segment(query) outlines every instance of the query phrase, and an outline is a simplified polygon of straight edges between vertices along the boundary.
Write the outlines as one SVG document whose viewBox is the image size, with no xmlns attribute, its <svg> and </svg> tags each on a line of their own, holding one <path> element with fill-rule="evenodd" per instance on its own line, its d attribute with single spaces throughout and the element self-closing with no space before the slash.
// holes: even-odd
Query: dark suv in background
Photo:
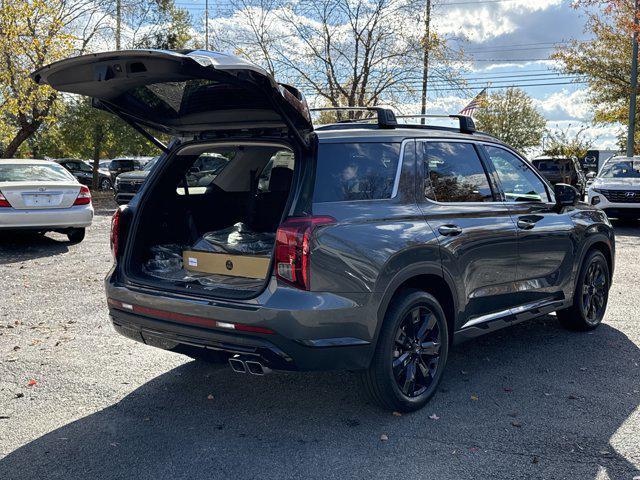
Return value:
<svg viewBox="0 0 640 480">
<path fill-rule="evenodd" d="M 91 187 L 93 183 L 93 168 L 87 161 L 70 158 L 55 159 L 54 161 L 61 165 L 76 177 L 81 184 Z M 102 190 L 107 190 L 112 187 L 111 176 L 109 173 L 102 170 L 98 170 L 98 187 Z"/>
<path fill-rule="evenodd" d="M 60 90 L 94 96 L 96 104 L 125 118 L 165 151 L 137 196 L 114 215 L 111 238 L 115 264 L 106 281 L 109 313 L 116 330 L 134 340 L 197 357 L 229 362 L 236 372 L 261 375 L 272 369 L 295 370 L 347 369 L 360 371 L 365 389 L 378 404 L 393 410 L 410 411 L 422 407 L 435 392 L 446 365 L 451 343 L 553 312 L 564 326 L 582 331 L 596 328 L 604 316 L 614 268 L 614 234 L 605 213 L 578 202 L 578 192 L 570 185 L 551 186 L 521 155 L 494 137 L 476 131 L 470 117 L 453 116 L 453 128 L 398 123 L 393 112 L 383 108 L 353 109 L 345 122 L 314 127 L 303 96 L 294 87 L 279 84 L 262 69 L 238 58 L 206 51 L 174 52 L 156 50 L 106 53 L 67 59 L 33 73 L 34 80 Z M 188 178 L 200 158 L 224 157 L 222 169 L 205 180 Z M 144 131 L 148 126 L 177 138 L 167 147 Z"/>
<path fill-rule="evenodd" d="M 583 171 L 577 158 L 541 157 L 532 160 L 532 163 L 545 178 L 553 185 L 560 183 L 568 184 L 574 186 L 580 194 L 580 198 L 584 197 L 586 190 L 587 178 Z"/>
<path fill-rule="evenodd" d="M 121 205 L 128 203 L 135 195 L 140 188 L 155 165 L 159 157 L 154 157 L 143 166 L 142 169 L 125 172 L 117 176 L 114 185 L 114 197 L 117 203 Z"/>
</svg>

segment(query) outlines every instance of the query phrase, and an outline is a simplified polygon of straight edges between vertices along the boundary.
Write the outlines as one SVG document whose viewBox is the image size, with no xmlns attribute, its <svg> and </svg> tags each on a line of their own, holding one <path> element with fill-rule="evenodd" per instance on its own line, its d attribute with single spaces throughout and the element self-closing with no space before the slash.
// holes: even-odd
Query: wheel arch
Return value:
<svg viewBox="0 0 640 480">
<path fill-rule="evenodd" d="M 428 264 L 415 264 L 400 272 L 390 281 L 384 293 L 378 309 L 376 333 L 374 343 L 377 344 L 380 330 L 385 319 L 386 313 L 393 300 L 403 291 L 410 289 L 422 290 L 434 296 L 442 306 L 445 314 L 449 331 L 449 338 L 452 342 L 459 310 L 459 304 L 457 296 L 457 289 L 453 279 L 444 274 L 440 265 Z"/>
<path fill-rule="evenodd" d="M 579 270 L 589 252 L 593 250 L 598 250 L 605 256 L 609 269 L 610 281 L 612 281 L 614 269 L 614 249 L 612 248 L 611 239 L 603 234 L 598 234 L 588 239 L 588 240 L 583 247 L 580 257 L 580 261 L 577 265 L 577 270 Z M 576 280 L 577 282 L 577 275 Z"/>
</svg>

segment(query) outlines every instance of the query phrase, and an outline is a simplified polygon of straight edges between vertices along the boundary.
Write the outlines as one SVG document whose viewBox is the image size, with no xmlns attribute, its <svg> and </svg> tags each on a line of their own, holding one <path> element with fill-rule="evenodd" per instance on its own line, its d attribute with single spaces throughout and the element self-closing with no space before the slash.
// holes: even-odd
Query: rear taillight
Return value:
<svg viewBox="0 0 640 480">
<path fill-rule="evenodd" d="M 122 212 L 121 208 L 118 208 L 113 215 L 111 223 L 110 242 L 111 249 L 114 259 L 117 259 L 119 251 L 120 230 L 120 226 L 121 212 Z"/>
<path fill-rule="evenodd" d="M 0 193 L 0 208 L 7 207 L 11 207 L 11 205 L 1 191 Z"/>
<path fill-rule="evenodd" d="M 74 205 L 86 205 L 91 203 L 91 194 L 89 188 L 86 186 L 81 186 L 80 190 L 76 199 L 74 203 Z"/>
<path fill-rule="evenodd" d="M 310 290 L 310 260 L 312 236 L 313 230 L 322 225 L 332 224 L 336 222 L 334 218 L 326 216 L 310 216 L 308 217 L 291 217 L 284 221 L 277 230 L 275 253 L 276 276 L 295 287 L 306 290 Z"/>
</svg>

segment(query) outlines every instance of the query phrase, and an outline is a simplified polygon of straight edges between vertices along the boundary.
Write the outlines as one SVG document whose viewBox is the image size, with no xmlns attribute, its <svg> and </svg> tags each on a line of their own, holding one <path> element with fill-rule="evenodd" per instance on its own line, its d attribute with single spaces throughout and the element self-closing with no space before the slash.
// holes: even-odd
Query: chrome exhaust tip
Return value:
<svg viewBox="0 0 640 480">
<path fill-rule="evenodd" d="M 271 372 L 270 368 L 263 366 L 260 362 L 254 361 L 246 361 L 245 364 L 247 369 L 250 374 L 261 376 Z"/>
<path fill-rule="evenodd" d="M 247 372 L 247 367 L 246 367 L 244 362 L 241 360 L 237 358 L 229 358 L 228 362 L 232 370 L 237 373 L 243 373 L 243 374 Z"/>
</svg>

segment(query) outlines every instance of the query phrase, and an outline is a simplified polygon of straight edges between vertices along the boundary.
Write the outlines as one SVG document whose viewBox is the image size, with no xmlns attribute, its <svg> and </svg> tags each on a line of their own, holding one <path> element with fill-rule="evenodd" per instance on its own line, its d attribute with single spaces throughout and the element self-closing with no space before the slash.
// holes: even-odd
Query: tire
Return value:
<svg viewBox="0 0 640 480">
<path fill-rule="evenodd" d="M 104 179 L 100 180 L 99 188 L 102 190 L 110 190 L 112 187 L 111 181 L 107 178 L 102 178 Z"/>
<path fill-rule="evenodd" d="M 581 267 L 577 282 L 572 306 L 557 312 L 557 318 L 565 328 L 578 331 L 586 331 L 596 329 L 601 322 L 606 310 L 610 285 L 610 271 L 607 261 L 602 252 L 592 249 L 586 256 Z"/>
<path fill-rule="evenodd" d="M 418 410 L 426 404 L 436 391 L 446 364 L 449 345 L 449 335 L 445 313 L 438 301 L 431 295 L 423 291 L 411 289 L 403 292 L 392 302 L 387 311 L 380 333 L 375 353 L 369 368 L 361 373 L 361 377 L 364 389 L 375 403 L 388 410 L 407 412 Z M 419 335 L 422 340 L 421 346 L 415 341 Z"/>
<path fill-rule="evenodd" d="M 66 234 L 68 238 L 71 243 L 78 243 L 82 242 L 85 237 L 86 229 L 84 228 L 76 228 L 69 230 Z"/>
</svg>

